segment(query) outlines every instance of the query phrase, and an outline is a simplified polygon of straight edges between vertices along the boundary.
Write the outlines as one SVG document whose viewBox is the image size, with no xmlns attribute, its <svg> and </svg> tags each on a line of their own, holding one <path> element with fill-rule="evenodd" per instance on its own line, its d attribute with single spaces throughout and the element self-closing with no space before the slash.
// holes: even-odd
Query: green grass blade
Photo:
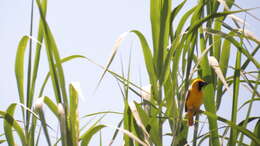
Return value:
<svg viewBox="0 0 260 146">
<path fill-rule="evenodd" d="M 241 70 L 245 70 L 249 63 L 251 62 L 249 58 L 248 57 L 241 67 Z M 249 55 L 254 56 L 260 48 L 260 45 L 259 45 L 252 51 L 253 52 Z"/>
<path fill-rule="evenodd" d="M 140 41 L 142 47 L 144 58 L 145 63 L 147 71 L 148 72 L 151 84 L 155 84 L 155 83 L 157 79 L 154 66 L 153 63 L 153 57 L 151 51 L 151 49 L 150 49 L 148 44 L 143 34 L 140 32 L 136 30 L 135 30 L 131 31 L 131 32 L 135 33 L 138 37 Z"/>
<path fill-rule="evenodd" d="M 170 28 L 171 41 L 175 40 L 173 39 L 174 37 L 173 30 L 174 32 L 173 27 L 174 29 L 173 24 L 173 22 L 175 19 L 177 15 L 183 7 L 187 0 L 185 0 L 181 3 L 176 7 L 175 7 L 171 13 L 170 24 L 171 27 Z"/>
<path fill-rule="evenodd" d="M 171 71 L 170 68 L 171 63 L 172 59 L 172 58 L 175 54 L 180 44 L 180 37 L 177 37 L 174 42 L 174 43 L 170 49 L 170 50 L 166 52 L 166 58 L 164 64 L 164 68 L 163 66 L 161 73 L 162 71 L 161 75 L 162 74 L 160 78 L 161 81 L 163 81 L 162 85 L 163 84 L 168 80 L 166 80 L 168 77 Z M 179 50 L 181 50 L 180 48 Z"/>
<path fill-rule="evenodd" d="M 183 145 L 187 144 L 188 129 L 187 122 L 186 121 L 182 121 L 180 124 L 181 128 L 180 133 L 179 133 L 174 141 L 175 142 L 174 145 Z"/>
<path fill-rule="evenodd" d="M 100 139 L 99 140 L 100 146 L 102 146 L 102 133 L 100 129 L 99 135 Z"/>
<path fill-rule="evenodd" d="M 194 30 L 199 28 L 204 22 L 206 22 L 211 19 L 225 16 L 232 14 L 243 12 L 251 10 L 252 9 L 243 9 L 245 10 L 230 11 L 223 12 L 217 13 L 215 13 L 211 15 L 206 16 L 205 18 L 201 19 L 198 21 L 197 21 L 194 23 L 192 25 L 189 29 L 188 33 L 190 33 L 194 31 Z"/>
<path fill-rule="evenodd" d="M 43 131 L 48 145 L 51 146 L 51 142 L 49 134 L 47 127 L 48 126 L 46 122 L 46 120 L 43 109 L 44 99 L 44 97 L 37 98 L 37 102 L 36 100 L 34 111 L 38 113 L 39 117 L 39 119 L 43 128 Z M 36 122 L 35 117 L 33 117 L 32 120 L 32 124 L 31 129 L 34 130 L 35 130 L 36 123 L 37 121 Z M 33 145 L 34 145 L 34 143 L 30 144 Z M 35 134 L 31 135 L 34 136 L 34 135 Z M 34 140 L 34 137 L 33 138 Z"/>
<path fill-rule="evenodd" d="M 121 128 L 115 128 L 117 129 L 121 132 L 125 134 L 124 135 L 132 139 L 136 144 L 134 145 L 139 145 L 137 144 L 144 146 L 148 146 L 148 144 L 147 144 L 140 139 L 132 133 L 129 131 L 125 129 Z M 116 127 L 111 127 L 113 128 L 114 128 Z M 124 143 L 125 145 L 127 144 L 125 143 Z M 134 144 L 130 145 L 132 146 Z M 112 126 L 108 126 L 110 127 Z"/>
<path fill-rule="evenodd" d="M 258 117 L 249 117 L 246 119 L 240 122 L 239 122 L 238 126 L 242 126 L 246 123 L 249 123 L 253 121 L 258 119 L 259 120 L 260 119 L 259 115 Z M 244 126 L 244 128 L 245 128 L 245 127 Z"/>
<path fill-rule="evenodd" d="M 18 135 L 20 139 L 23 146 L 27 146 L 27 141 L 24 131 L 17 121 L 13 118 L 13 116 L 8 113 L 1 111 L 0 110 L 0 115 L 4 117 L 5 121 L 8 122 L 9 125 L 14 128 Z M 12 104 L 9 106 L 10 108 L 8 112 L 13 113 L 15 109 L 16 105 L 17 104 Z"/>
<path fill-rule="evenodd" d="M 236 61 L 234 77 L 233 81 L 234 79 L 233 96 L 232 111 L 231 120 L 233 123 L 237 123 L 237 115 L 238 101 L 239 91 L 240 79 L 240 75 L 241 59 L 241 52 L 237 51 Z M 231 145 L 235 145 L 235 143 L 237 139 L 237 130 L 232 128 L 230 134 L 229 144 Z"/>
<path fill-rule="evenodd" d="M 249 130 L 237 125 L 231 121 L 228 120 L 222 117 L 216 115 L 210 112 L 205 111 L 202 113 L 214 119 L 218 120 L 227 124 L 232 128 L 237 130 L 245 135 L 249 138 L 253 140 L 255 142 L 256 142 L 257 145 L 260 145 L 260 139 L 256 137 L 256 135 Z"/>
<path fill-rule="evenodd" d="M 254 129 L 254 133 L 259 140 L 260 138 L 260 120 L 258 120 L 256 124 Z M 252 146 L 256 146 L 260 144 L 258 144 L 252 140 L 251 144 L 249 145 Z"/>
<path fill-rule="evenodd" d="M 124 113 L 112 111 L 104 111 L 102 112 L 98 112 L 85 115 L 80 118 L 84 118 L 92 116 L 95 116 L 100 114 L 104 115 L 102 114 L 117 114 L 121 115 Z"/>
<path fill-rule="evenodd" d="M 41 128 L 40 128 L 37 136 L 35 146 L 38 146 L 40 138 L 41 132 Z"/>
<path fill-rule="evenodd" d="M 78 91 L 77 87 L 73 84 L 71 84 L 69 85 L 70 97 L 70 110 L 69 119 L 68 119 L 70 124 L 72 145 L 75 146 L 79 145 L 78 144 L 79 136 L 79 126 L 78 109 Z"/>
<path fill-rule="evenodd" d="M 149 136 L 150 138 L 149 134 L 146 129 L 146 126 L 145 126 L 143 121 L 141 117 L 143 116 L 139 114 L 141 112 L 139 112 L 141 109 L 142 108 L 137 108 L 138 105 L 136 103 L 132 102 L 129 105 L 130 109 L 136 125 L 137 125 L 136 128 L 136 132 L 139 137 L 142 136 L 142 140 L 143 138 L 145 142 L 148 143 L 149 143 Z M 142 110 L 143 112 L 144 114 L 145 112 L 143 110 Z"/>
<path fill-rule="evenodd" d="M 49 28 L 50 27 L 46 27 L 49 29 L 46 30 L 48 35 L 45 36 L 50 36 L 50 38 L 45 40 L 49 40 L 45 42 L 49 43 L 47 44 L 52 44 L 48 47 L 51 47 L 53 50 L 53 56 L 54 56 L 57 67 L 58 75 L 57 73 L 59 81 L 62 95 L 63 102 L 66 104 L 68 104 L 67 97 L 65 81 L 64 72 L 62 67 L 61 60 L 58 50 L 58 49 L 53 36 Z M 48 26 L 47 24 L 46 22 L 46 26 Z M 48 42 L 49 41 L 51 42 Z"/>
<path fill-rule="evenodd" d="M 219 64 L 219 65 L 224 76 L 225 78 L 226 76 L 226 75 L 228 67 L 229 60 L 230 54 L 231 44 L 228 40 L 224 40 L 222 48 L 221 53 Z M 223 92 L 222 87 L 223 89 L 223 84 L 220 80 L 218 81 L 217 90 L 216 104 L 217 110 L 218 110 L 220 106 Z"/>
<path fill-rule="evenodd" d="M 194 13 L 194 10 L 199 6 L 196 6 L 192 8 L 185 13 L 182 17 L 178 24 L 176 31 L 174 35 L 175 35 L 175 37 L 181 34 L 182 31 L 185 23 L 187 22 L 189 17 Z"/>
<path fill-rule="evenodd" d="M 110 142 L 109 141 L 109 146 L 113 146 L 112 145 L 118 134 L 119 130 L 117 129 L 116 129 Z M 118 123 L 117 128 L 120 128 L 123 122 L 123 120 L 122 120 Z"/>
<path fill-rule="evenodd" d="M 35 133 L 36 135 L 35 131 L 37 123 L 37 119 L 38 121 L 37 117 L 33 116 L 32 115 L 32 120 L 30 121 L 32 121 L 30 126 L 29 137 L 29 145 L 32 146 L 37 145 L 35 141 Z"/>
<path fill-rule="evenodd" d="M 82 59 L 87 58 L 81 55 L 72 55 L 67 57 L 66 57 L 62 59 L 61 58 L 61 63 L 64 63 L 74 59 L 80 58 L 84 58 Z M 40 89 L 40 92 L 38 97 L 42 97 L 43 95 L 44 90 L 48 80 L 50 76 L 50 72 L 48 72 Z"/>
<path fill-rule="evenodd" d="M 124 110 L 123 121 L 123 125 L 124 129 L 125 129 L 131 132 L 130 129 L 131 131 L 131 122 L 132 124 L 131 120 L 133 119 L 131 113 L 131 111 L 128 104 L 126 100 L 124 102 Z M 133 140 L 129 137 L 126 135 L 124 135 L 123 140 L 124 138 L 125 146 L 132 146 L 133 144 Z"/>
<path fill-rule="evenodd" d="M 41 5 L 39 0 L 37 0 L 37 4 L 39 9 L 41 19 L 43 23 L 44 37 L 48 59 L 53 85 L 55 96 L 58 103 L 63 102 L 64 102 L 66 106 L 68 104 L 66 91 L 65 86 L 65 82 L 63 70 L 61 63 L 60 58 L 56 44 L 53 36 L 47 23 L 43 14 L 43 9 Z M 55 64 L 57 64 L 57 69 L 55 68 Z M 67 108 L 65 105 L 65 110 L 67 110 Z"/>
<path fill-rule="evenodd" d="M 246 105 L 255 101 L 260 101 L 260 98 L 255 98 L 248 100 L 241 105 L 238 109 L 238 112 L 240 110 Z"/>
<path fill-rule="evenodd" d="M 168 45 L 169 36 L 170 28 L 171 25 L 170 24 L 171 8 L 172 2 L 171 0 L 164 0 L 163 2 L 163 6 L 161 10 L 160 25 L 159 41 L 159 45 L 157 50 L 154 54 L 156 61 L 155 61 L 157 66 L 156 69 L 156 71 L 158 75 L 159 79 L 163 79 L 162 78 L 161 76 L 163 76 L 162 72 L 161 72 L 164 66 L 165 56 L 166 48 Z M 160 80 L 161 84 L 163 82 Z"/>
<path fill-rule="evenodd" d="M 216 113 L 216 108 L 214 100 L 214 89 L 212 81 L 213 81 L 211 77 L 212 75 L 211 69 L 209 65 L 208 60 L 206 56 L 204 56 L 201 61 L 201 66 L 203 79 L 205 79 L 209 84 L 204 89 L 204 101 L 205 109 L 210 112 L 215 113 Z M 210 137 L 210 142 L 211 140 L 212 144 L 217 146 L 221 144 L 219 142 L 218 135 L 219 135 L 217 130 L 213 130 Z M 208 116 L 209 125 L 209 129 L 217 129 L 217 123 L 216 119 L 214 119 Z M 201 39 L 201 52 L 203 52 L 204 51 L 206 47 L 205 46 L 205 41 L 202 37 Z"/>
<path fill-rule="evenodd" d="M 4 130 L 7 142 L 9 146 L 14 146 L 16 145 L 15 142 L 12 129 L 12 125 L 6 120 L 4 120 Z M 13 117 L 16 106 L 16 104 L 13 104 L 9 106 L 7 110 L 7 114 L 9 114 L 9 116 Z"/>
<path fill-rule="evenodd" d="M 29 48 L 28 59 L 27 76 L 27 85 L 26 102 L 26 106 L 29 108 L 31 108 L 32 104 L 32 100 L 33 100 L 31 96 L 30 97 L 31 83 L 31 72 L 32 68 L 31 70 L 32 58 L 32 41 L 30 38 L 29 43 Z M 32 0 L 31 5 L 31 13 L 30 20 L 31 18 L 30 23 L 30 36 L 32 36 L 33 32 L 33 16 L 34 4 L 34 0 Z M 28 110 L 26 113 L 26 119 L 25 124 L 26 134 L 28 133 L 30 122 L 29 123 L 30 119 L 30 113 Z"/>
<path fill-rule="evenodd" d="M 41 50 L 43 38 L 43 30 L 42 25 L 42 21 L 40 18 L 38 29 L 38 34 L 37 38 L 38 42 L 36 45 L 36 49 L 35 54 L 33 67 L 32 76 L 30 91 L 29 96 L 30 102 L 29 104 L 30 106 L 32 102 L 33 104 L 33 100 L 35 89 L 35 85 L 38 72 L 39 65 L 40 59 Z M 30 132 L 30 138 L 31 136 L 30 144 L 33 145 L 34 145 L 34 140 L 35 130 L 34 126 L 32 126 Z M 42 0 L 41 3 L 43 9 L 43 13 L 44 17 L 46 17 L 47 7 L 47 0 Z M 31 124 L 36 124 L 36 120 L 31 120 L 34 122 Z"/>
<path fill-rule="evenodd" d="M 46 95 L 44 98 L 44 102 L 55 116 L 58 118 L 59 117 L 59 113 L 57 105 L 48 97 Z"/>
<path fill-rule="evenodd" d="M 17 50 L 15 64 L 15 72 L 17 84 L 19 96 L 20 101 L 23 105 L 25 103 L 24 98 L 24 64 L 25 50 L 29 39 L 28 36 L 23 36 L 19 43 Z M 24 116 L 24 110 L 22 110 L 23 114 L 23 116 Z M 26 117 L 24 117 L 22 117 L 24 118 Z"/>
<path fill-rule="evenodd" d="M 245 128 L 246 128 L 249 121 L 249 118 L 251 117 L 249 117 L 251 113 L 253 105 L 253 102 L 250 102 L 249 107 L 248 107 L 245 121 L 242 126 Z M 258 87 L 258 84 L 257 84 L 253 87 L 255 92 L 252 93 L 251 100 L 255 99 L 257 87 Z M 243 140 L 244 136 L 242 134 L 239 141 L 242 142 L 243 142 Z M 258 74 L 258 78 L 260 81 L 259 76 L 260 78 L 260 74 Z M 246 105 L 244 104 L 241 106 L 240 107 L 242 107 L 244 105 Z M 239 111 L 240 108 L 237 110 Z"/>
<path fill-rule="evenodd" d="M 221 39 L 223 39 L 219 36 L 213 36 L 213 43 L 214 41 L 213 47 L 213 51 L 214 55 L 218 61 L 219 59 L 220 61 L 221 53 L 221 42 L 222 44 Z M 214 27 L 215 30 L 219 30 L 219 31 L 221 30 L 222 22 L 224 18 L 225 17 L 220 17 L 218 18 L 217 18 L 215 22 Z"/>
<path fill-rule="evenodd" d="M 63 146 L 69 146 L 69 143 L 66 142 L 69 140 L 67 130 L 68 129 L 67 124 L 67 118 L 65 112 L 64 105 L 60 103 L 59 102 L 57 106 L 58 110 L 58 114 L 59 124 L 61 136 L 61 141 Z"/>
<path fill-rule="evenodd" d="M 103 79 L 103 78 L 105 75 L 105 74 L 113 61 L 119 47 L 124 38 L 127 36 L 128 32 L 124 32 L 126 33 L 121 34 L 119 37 L 116 41 L 112 49 L 112 53 L 108 60 L 107 65 L 106 63 L 105 69 L 101 76 L 101 77 L 98 82 L 96 89 L 98 88 L 100 84 Z"/>
<path fill-rule="evenodd" d="M 41 19 L 40 20 L 38 30 L 38 34 L 37 39 L 39 43 L 36 44 L 36 49 L 34 61 L 33 72 L 32 77 L 31 88 L 32 88 L 30 96 L 33 96 L 34 95 L 35 85 L 36 80 L 38 72 L 39 64 L 41 52 L 42 43 L 43 39 L 43 26 L 42 22 L 43 23 Z M 46 17 L 47 9 L 47 0 L 42 0 L 41 3 L 44 17 Z"/>
<path fill-rule="evenodd" d="M 207 31 L 214 34 L 219 35 L 220 35 L 224 38 L 229 41 L 244 55 L 258 68 L 260 68 L 260 64 L 259 63 L 248 51 L 249 50 L 247 50 L 241 46 L 241 44 L 232 37 L 234 36 L 229 35 L 219 31 L 209 29 L 205 30 Z"/>
<path fill-rule="evenodd" d="M 152 51 L 157 52 L 156 50 L 158 49 L 159 43 L 160 26 L 161 16 L 162 1 L 156 0 L 150 0 L 150 18 L 152 31 L 153 45 L 154 50 Z"/>
<path fill-rule="evenodd" d="M 197 144 L 197 140 L 199 129 L 199 124 L 195 124 L 194 126 L 193 139 L 193 146 L 196 146 Z M 199 121 L 199 115 L 196 115 L 195 117 L 195 121 Z"/>
<path fill-rule="evenodd" d="M 100 130 L 105 127 L 107 126 L 100 124 L 102 125 L 94 125 L 90 128 L 82 135 L 80 139 L 81 139 L 81 146 L 85 146 L 88 145 L 93 135 L 100 131 Z"/>
<path fill-rule="evenodd" d="M 38 109 L 37 111 L 39 115 L 40 119 L 43 129 L 44 135 L 45 135 L 48 146 L 51 146 L 52 145 L 51 142 L 49 134 L 47 127 L 46 119 L 43 111 L 42 108 Z"/>
<path fill-rule="evenodd" d="M 242 29 L 239 27 L 238 27 L 239 29 L 235 29 L 229 25 L 225 23 L 223 23 L 223 26 L 232 32 L 234 32 L 235 35 L 241 37 L 243 37 L 247 39 L 247 41 L 251 41 L 250 40 L 256 43 L 257 45 L 258 43 L 259 45 L 260 41 L 254 34 L 253 36 L 253 33 L 248 30 L 244 29 Z M 237 23 L 236 21 L 235 23 Z"/>
<path fill-rule="evenodd" d="M 5 140 L 0 140 L 0 144 L 2 144 L 7 141 Z"/>
</svg>

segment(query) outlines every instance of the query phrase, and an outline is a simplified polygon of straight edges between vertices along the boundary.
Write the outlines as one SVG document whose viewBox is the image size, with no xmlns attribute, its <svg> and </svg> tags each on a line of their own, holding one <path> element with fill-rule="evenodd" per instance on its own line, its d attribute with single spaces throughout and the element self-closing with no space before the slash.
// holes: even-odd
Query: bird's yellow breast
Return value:
<svg viewBox="0 0 260 146">
<path fill-rule="evenodd" d="M 200 110 L 199 109 L 200 107 L 203 102 L 203 93 L 201 89 L 200 91 L 196 89 L 191 89 L 189 95 L 189 97 L 188 97 L 186 105 L 188 109 Z"/>
</svg>

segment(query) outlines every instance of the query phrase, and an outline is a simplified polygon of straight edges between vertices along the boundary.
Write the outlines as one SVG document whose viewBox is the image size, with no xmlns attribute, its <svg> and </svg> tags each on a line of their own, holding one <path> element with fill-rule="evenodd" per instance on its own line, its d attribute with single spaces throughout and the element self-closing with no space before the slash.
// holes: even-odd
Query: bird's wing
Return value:
<svg viewBox="0 0 260 146">
<path fill-rule="evenodd" d="M 187 102 L 190 94 L 190 90 L 189 89 L 185 102 L 185 112 L 187 112 L 188 107 L 187 106 Z"/>
</svg>

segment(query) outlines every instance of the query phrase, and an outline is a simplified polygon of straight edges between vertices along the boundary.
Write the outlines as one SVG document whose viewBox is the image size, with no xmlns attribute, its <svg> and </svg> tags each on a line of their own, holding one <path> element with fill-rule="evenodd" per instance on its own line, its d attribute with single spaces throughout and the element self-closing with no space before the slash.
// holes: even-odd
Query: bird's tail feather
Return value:
<svg viewBox="0 0 260 146">
<path fill-rule="evenodd" d="M 191 112 L 187 112 L 188 125 L 191 126 L 193 126 L 194 122 L 193 121 L 193 113 Z"/>
</svg>

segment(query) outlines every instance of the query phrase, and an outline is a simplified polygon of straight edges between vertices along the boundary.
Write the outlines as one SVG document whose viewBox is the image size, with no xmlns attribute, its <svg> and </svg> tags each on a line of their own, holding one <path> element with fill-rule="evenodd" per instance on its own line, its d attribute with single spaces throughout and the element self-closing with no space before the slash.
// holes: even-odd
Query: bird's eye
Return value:
<svg viewBox="0 0 260 146">
<path fill-rule="evenodd" d="M 201 87 L 203 86 L 203 82 L 199 82 L 198 84 L 200 88 Z"/>
</svg>

